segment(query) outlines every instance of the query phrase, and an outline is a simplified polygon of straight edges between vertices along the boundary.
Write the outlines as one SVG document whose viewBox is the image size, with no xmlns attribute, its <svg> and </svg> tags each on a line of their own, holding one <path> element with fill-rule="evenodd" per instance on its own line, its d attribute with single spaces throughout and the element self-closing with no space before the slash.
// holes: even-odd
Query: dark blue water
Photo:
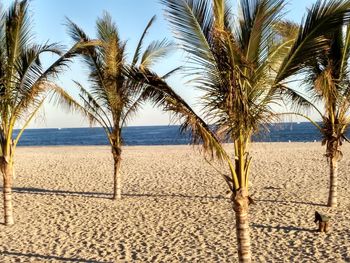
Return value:
<svg viewBox="0 0 350 263">
<path fill-rule="evenodd" d="M 19 144 L 21 146 L 37 146 L 60 145 L 107 145 L 108 143 L 106 136 L 102 128 L 63 128 L 61 129 L 27 129 L 23 134 Z M 171 145 L 190 144 L 190 139 L 189 135 L 181 135 L 179 132 L 179 126 L 142 126 L 138 127 L 127 127 L 123 129 L 123 139 L 124 145 Z M 254 137 L 254 141 L 265 142 L 310 142 L 315 140 L 320 141 L 321 136 L 315 127 L 309 123 L 286 123 L 270 126 L 270 133 L 264 132 Z"/>
</svg>

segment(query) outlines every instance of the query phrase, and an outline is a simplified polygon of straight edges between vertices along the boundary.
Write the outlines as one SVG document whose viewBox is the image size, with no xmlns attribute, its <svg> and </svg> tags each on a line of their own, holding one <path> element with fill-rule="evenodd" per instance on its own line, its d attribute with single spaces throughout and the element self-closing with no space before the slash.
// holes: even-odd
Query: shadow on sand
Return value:
<svg viewBox="0 0 350 263">
<path fill-rule="evenodd" d="M 252 228 L 258 228 L 271 230 L 274 229 L 278 231 L 283 231 L 287 232 L 292 231 L 296 231 L 313 232 L 317 232 L 317 229 L 304 228 L 292 226 L 274 226 L 259 224 L 251 224 Z"/>
<path fill-rule="evenodd" d="M 71 191 L 51 189 L 45 189 L 30 187 L 15 187 L 12 189 L 13 193 L 26 194 L 48 195 L 69 196 L 85 197 L 107 199 L 112 199 L 112 193 L 94 192 L 87 192 Z M 175 193 L 164 194 L 142 193 L 123 193 L 122 196 L 131 198 L 135 197 L 158 198 L 172 198 L 195 199 L 200 199 L 223 200 L 230 200 L 230 198 L 221 195 L 217 196 L 210 196 L 190 195 Z M 321 204 L 317 203 L 301 201 L 285 201 L 281 200 L 261 199 L 257 199 L 253 198 L 255 202 L 267 202 L 287 205 L 292 204 L 298 204 L 316 206 L 326 206 L 325 204 Z M 2 192 L 3 187 L 0 187 L 0 191 Z"/>
<path fill-rule="evenodd" d="M 63 190 L 45 189 L 29 187 L 22 188 L 20 187 L 16 187 L 12 188 L 12 193 L 25 194 L 49 195 L 67 196 L 88 197 L 93 198 L 97 198 L 108 199 L 112 198 L 112 194 L 108 193 L 96 192 L 89 192 L 69 191 Z M 228 200 L 230 199 L 223 196 L 209 196 L 189 195 L 173 193 L 167 194 L 152 194 L 144 193 L 146 194 L 130 193 L 125 193 L 121 196 L 135 198 L 135 197 L 158 198 L 173 198 L 196 199 L 201 199 L 224 200 Z M 2 191 L 3 187 L 0 187 L 0 191 Z"/>
<path fill-rule="evenodd" d="M 68 191 L 62 190 L 46 189 L 27 187 L 28 188 L 15 187 L 11 189 L 13 193 L 26 194 L 48 195 L 69 196 L 80 196 L 84 197 L 101 198 L 111 198 L 112 194 L 96 192 L 84 192 Z M 3 187 L 0 187 L 0 191 L 2 191 Z"/>
<path fill-rule="evenodd" d="M 124 196 L 133 197 L 141 197 L 160 198 L 174 198 L 193 199 L 202 199 L 221 200 L 228 200 L 230 199 L 222 196 L 208 196 L 192 195 L 178 194 L 174 193 L 170 194 L 139 194 L 135 193 L 131 194 L 129 193 L 125 193 Z"/>
<path fill-rule="evenodd" d="M 317 206 L 321 206 L 325 207 L 327 205 L 323 204 L 311 202 L 299 201 L 288 201 L 278 200 L 262 199 L 254 199 L 254 201 L 259 202 L 269 202 L 273 203 L 289 205 L 290 204 L 299 204 L 306 205 Z"/>
<path fill-rule="evenodd" d="M 111 262 L 103 261 L 99 261 L 88 259 L 71 258 L 59 257 L 61 256 L 44 255 L 33 253 L 25 253 L 6 251 L 0 251 L 0 255 L 11 256 L 24 257 L 40 259 L 49 260 L 57 260 L 63 262 L 71 262 L 90 263 L 109 263 Z"/>
</svg>

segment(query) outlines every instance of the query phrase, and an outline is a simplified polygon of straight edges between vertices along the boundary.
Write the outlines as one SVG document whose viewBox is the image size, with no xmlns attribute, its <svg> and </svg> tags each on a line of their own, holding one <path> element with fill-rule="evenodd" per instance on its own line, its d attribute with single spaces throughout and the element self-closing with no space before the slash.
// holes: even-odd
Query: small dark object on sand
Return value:
<svg viewBox="0 0 350 263">
<path fill-rule="evenodd" d="M 248 205 L 255 205 L 256 204 L 252 197 L 250 196 L 248 196 Z"/>
<path fill-rule="evenodd" d="M 330 218 L 328 216 L 324 215 L 321 214 L 316 211 L 315 214 L 315 221 L 313 222 L 317 223 L 318 221 L 319 226 L 318 231 L 321 232 L 328 232 L 330 224 Z"/>
</svg>

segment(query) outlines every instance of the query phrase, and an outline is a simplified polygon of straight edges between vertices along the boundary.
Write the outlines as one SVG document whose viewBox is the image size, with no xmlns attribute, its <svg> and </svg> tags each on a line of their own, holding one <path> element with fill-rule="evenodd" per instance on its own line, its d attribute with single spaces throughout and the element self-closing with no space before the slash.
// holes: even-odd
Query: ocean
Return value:
<svg viewBox="0 0 350 263">
<path fill-rule="evenodd" d="M 19 146 L 32 146 L 89 145 L 109 145 L 105 134 L 102 128 L 63 128 L 59 129 L 29 129 L 25 130 L 19 143 Z M 136 126 L 134 127 L 126 127 L 122 129 L 123 144 L 131 146 L 142 145 L 181 145 L 190 143 L 190 136 L 187 134 L 184 135 L 179 133 L 179 126 Z M 253 141 L 258 142 L 306 142 L 321 141 L 321 136 L 317 129 L 312 124 L 305 122 L 300 123 L 286 123 L 271 125 L 269 133 L 264 132 L 253 137 Z M 18 130 L 14 133 L 17 134 Z"/>
</svg>

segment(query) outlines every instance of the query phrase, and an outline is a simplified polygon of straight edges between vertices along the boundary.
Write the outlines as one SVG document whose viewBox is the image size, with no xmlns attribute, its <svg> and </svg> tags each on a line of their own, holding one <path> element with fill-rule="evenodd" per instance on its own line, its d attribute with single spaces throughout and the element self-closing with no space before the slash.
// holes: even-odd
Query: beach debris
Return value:
<svg viewBox="0 0 350 263">
<path fill-rule="evenodd" d="M 316 211 L 315 214 L 315 223 L 318 223 L 319 226 L 318 231 L 321 232 L 328 232 L 330 225 L 330 217 L 327 216 L 323 214 L 321 214 Z"/>
<path fill-rule="evenodd" d="M 255 205 L 256 204 L 253 198 L 251 197 L 253 195 L 248 196 L 248 205 Z"/>
</svg>

